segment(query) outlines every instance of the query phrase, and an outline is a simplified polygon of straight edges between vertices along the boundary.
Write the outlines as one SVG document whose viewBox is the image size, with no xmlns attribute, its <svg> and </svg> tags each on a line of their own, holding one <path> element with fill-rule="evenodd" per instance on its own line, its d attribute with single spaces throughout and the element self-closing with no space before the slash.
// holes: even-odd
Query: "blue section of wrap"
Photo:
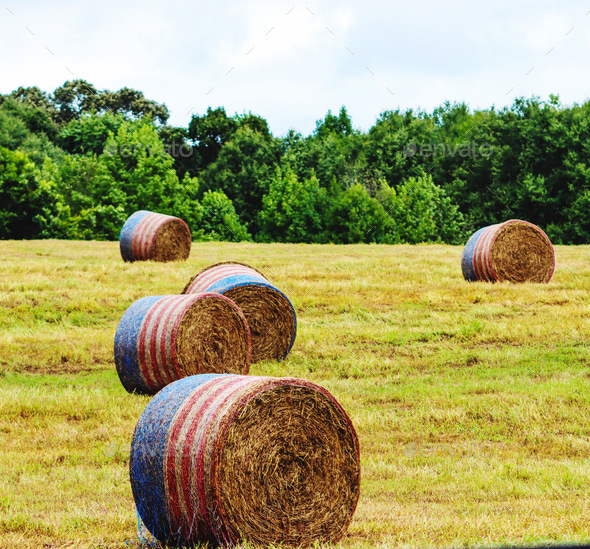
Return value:
<svg viewBox="0 0 590 549">
<path fill-rule="evenodd" d="M 292 304 L 286 295 L 273 285 L 266 280 L 261 276 L 239 274 L 226 277 L 214 283 L 206 289 L 207 292 L 215 292 L 223 294 L 231 289 L 242 286 L 260 286 L 270 288 L 282 295 L 290 306 L 294 326 L 293 333 L 290 343 L 286 351 L 280 360 L 284 359 L 289 353 L 295 341 L 297 329 L 297 319 L 295 310 Z"/>
<path fill-rule="evenodd" d="M 119 235 L 120 247 L 120 251 L 123 259 L 130 262 L 134 261 L 132 250 L 133 240 L 133 233 L 138 224 L 148 215 L 152 213 L 151 211 L 140 210 L 131 215 L 124 224 Z"/>
<path fill-rule="evenodd" d="M 168 385 L 156 394 L 147 406 L 138 421 L 132 438 L 129 469 L 132 490 L 138 514 L 145 525 L 155 538 L 163 542 L 174 538 L 167 511 L 167 500 L 164 479 L 164 471 L 166 444 L 174 416 L 191 393 L 204 383 L 215 378 L 224 376 L 226 374 L 203 374 L 183 378 Z"/>
<path fill-rule="evenodd" d="M 115 335 L 114 350 L 116 369 L 122 384 L 128 392 L 152 393 L 141 374 L 138 357 L 137 348 L 142 322 L 152 306 L 166 296 L 149 296 L 138 300 L 129 307 L 120 321 Z"/>
<path fill-rule="evenodd" d="M 475 232 L 468 240 L 463 251 L 461 263 L 462 272 L 466 281 L 477 281 L 478 279 L 475 272 L 473 260 L 474 258 L 475 247 L 479 239 L 488 227 L 484 227 Z"/>
<path fill-rule="evenodd" d="M 269 283 L 266 279 L 261 276 L 242 274 L 238 274 L 225 277 L 211 284 L 205 291 L 210 292 L 223 293 L 232 288 L 251 284 L 255 285 L 267 286 L 276 289 L 273 285 Z"/>
</svg>

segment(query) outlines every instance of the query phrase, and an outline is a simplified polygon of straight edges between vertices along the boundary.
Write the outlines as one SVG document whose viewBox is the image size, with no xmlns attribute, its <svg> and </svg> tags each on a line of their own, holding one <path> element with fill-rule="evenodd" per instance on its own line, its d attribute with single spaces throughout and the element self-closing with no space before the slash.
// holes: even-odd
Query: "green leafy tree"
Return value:
<svg viewBox="0 0 590 549">
<path fill-rule="evenodd" d="M 109 113 L 102 115 L 84 115 L 77 119 L 71 120 L 61 131 L 58 137 L 58 142 L 63 149 L 69 153 L 74 154 L 81 154 L 92 153 L 98 155 L 102 153 L 110 134 L 115 134 L 124 120 L 122 116 Z"/>
<path fill-rule="evenodd" d="M 79 120 L 83 114 L 103 113 L 121 114 L 128 119 L 135 120 L 146 116 L 164 125 L 169 116 L 167 107 L 152 100 L 145 98 L 143 92 L 126 87 L 114 92 L 107 90 L 98 91 L 91 83 L 81 79 L 67 81 L 53 92 L 53 103 L 57 110 L 57 117 L 60 122 L 66 124 L 72 120 Z"/>
<path fill-rule="evenodd" d="M 323 120 L 317 120 L 316 129 L 313 135 L 305 138 L 292 131 L 279 142 L 284 155 L 283 162 L 288 165 L 301 180 L 311 177 L 312 173 L 316 176 L 321 186 L 327 188 L 336 180 L 343 189 L 359 182 L 359 177 L 367 168 L 365 153 L 365 136 L 353 130 L 352 122 L 344 106 L 337 117 L 329 111 Z"/>
<path fill-rule="evenodd" d="M 272 135 L 269 129 L 267 121 L 263 118 L 259 116 L 253 114 L 251 112 L 241 115 L 237 115 L 233 118 L 237 121 L 237 125 L 236 129 L 239 127 L 248 127 L 253 131 L 258 133 L 262 135 L 268 139 L 272 139 Z"/>
<path fill-rule="evenodd" d="M 318 179 L 313 175 L 302 183 L 290 168 L 281 171 L 278 167 L 270 183 L 269 191 L 263 198 L 263 207 L 260 213 L 260 232 L 259 239 L 263 241 L 296 242 L 325 242 L 325 212 L 327 208 L 327 191 L 319 185 Z"/>
<path fill-rule="evenodd" d="M 335 243 L 386 243 L 390 244 L 397 243 L 399 239 L 394 220 L 389 216 L 381 204 L 374 198 L 370 197 L 367 192 L 359 183 L 339 193 L 331 199 L 331 205 L 328 212 L 328 240 Z"/>
<path fill-rule="evenodd" d="M 195 175 L 215 162 L 224 144 L 229 143 L 239 128 L 247 128 L 270 141 L 272 137 L 266 119 L 250 113 L 229 117 L 223 107 L 213 109 L 209 107 L 204 115 L 193 115 L 188 127 L 187 136 L 193 142 L 195 154 L 192 158 L 191 174 Z"/>
<path fill-rule="evenodd" d="M 197 155 L 195 159 L 195 170 L 200 171 L 206 168 L 216 160 L 223 145 L 229 141 L 239 126 L 238 122 L 235 119 L 228 117 L 223 107 L 213 109 L 209 107 L 206 114 L 201 116 L 193 115 L 188 127 L 188 137 L 195 142 L 195 148 Z"/>
<path fill-rule="evenodd" d="M 192 175 L 196 175 L 197 171 L 193 169 L 195 165 L 197 151 L 191 144 L 188 135 L 188 129 L 166 125 L 158 129 L 159 136 L 164 146 L 165 151 L 174 159 L 174 169 L 179 177 L 182 178 L 187 174 Z"/>
<path fill-rule="evenodd" d="M 0 103 L 0 125 L 5 125 L 8 119 L 18 120 L 20 128 L 14 139 L 18 140 L 24 130 L 29 133 L 42 134 L 45 139 L 54 140 L 59 130 L 58 125 L 52 120 L 52 112 L 43 106 L 39 107 L 34 104 L 25 101 L 19 98 L 15 98 L 11 96 L 4 96 L 4 100 Z"/>
<path fill-rule="evenodd" d="M 341 136 L 348 136 L 353 134 L 352 120 L 348 114 L 346 108 L 342 106 L 338 116 L 332 114 L 331 110 L 328 110 L 328 112 L 323 120 L 318 120 L 316 123 L 315 135 L 320 138 L 324 138 L 331 134 L 335 134 Z"/>
<path fill-rule="evenodd" d="M 357 177 L 367 166 L 363 155 L 362 140 L 361 136 L 342 137 L 335 134 L 329 134 L 321 139 L 310 137 L 301 140 L 291 147 L 285 156 L 284 161 L 300 179 L 307 179 L 314 173 L 322 187 L 328 188 L 335 178 L 342 188 L 357 184 Z"/>
<path fill-rule="evenodd" d="M 55 120 L 57 113 L 54 107 L 49 101 L 49 97 L 37 88 L 20 88 L 8 96 L 0 96 L 0 111 L 19 118 L 25 125 L 30 132 L 37 133 L 44 133 L 49 139 L 54 140 L 59 130 L 59 126 Z"/>
<path fill-rule="evenodd" d="M 49 94 L 43 91 L 39 88 L 35 86 L 30 87 L 20 87 L 16 90 L 12 92 L 7 96 L 27 105 L 35 108 L 44 110 L 56 116 L 56 111 Z M 2 102 L 1 95 L 0 97 L 0 105 Z"/>
<path fill-rule="evenodd" d="M 29 133 L 17 149 L 23 152 L 39 167 L 43 165 L 46 159 L 50 159 L 56 163 L 60 163 L 66 155 L 62 149 L 52 143 L 44 133 Z"/>
<path fill-rule="evenodd" d="M 173 169 L 173 159 L 166 153 L 155 128 L 145 121 L 123 123 L 116 134 L 108 140 L 104 154 L 100 157 L 101 163 L 107 170 L 108 178 L 99 177 L 96 186 L 96 197 L 103 202 L 107 199 L 112 205 L 122 206 L 127 215 L 141 209 L 153 210 L 162 213 L 179 216 L 184 219 L 191 228 L 198 227 L 202 211 L 197 199 L 198 181 L 186 176 L 181 183 Z"/>
<path fill-rule="evenodd" d="M 418 153 L 422 145 L 430 143 L 437 138 L 431 134 L 434 126 L 431 118 L 424 113 L 415 113 L 410 110 L 405 112 L 395 111 L 386 111 L 382 113 L 374 126 L 370 128 L 365 144 L 365 152 L 367 165 L 374 171 L 380 173 L 389 185 L 395 186 L 409 177 L 418 177 L 424 172 L 428 171 L 431 167 L 424 168 L 424 163 L 433 160 Z"/>
<path fill-rule="evenodd" d="M 201 204 L 203 212 L 201 222 L 199 226 L 205 237 L 215 240 L 239 242 L 250 240 L 250 236 L 247 231 L 246 227 L 242 225 L 230 199 L 223 192 L 211 191 L 206 191 L 201 201 Z"/>
<path fill-rule="evenodd" d="M 60 222 L 60 215 L 69 215 L 63 204 L 54 183 L 43 178 L 33 163 L 21 151 L 12 151 L 0 146 L 0 239 L 18 239 L 45 238 L 59 236 Z"/>
<path fill-rule="evenodd" d="M 18 116 L 16 116 L 7 109 L 5 109 L 3 104 L 0 108 L 0 146 L 13 150 L 17 149 L 25 140 L 30 134 L 30 133 L 24 120 Z"/>
<path fill-rule="evenodd" d="M 224 192 L 232 201 L 241 220 L 254 235 L 258 232 L 257 215 L 262 208 L 262 198 L 268 191 L 270 181 L 275 167 L 279 162 L 278 148 L 274 140 L 270 139 L 248 127 L 241 127 L 235 133 L 231 140 L 222 147 L 215 162 L 202 172 L 200 179 L 202 191 L 209 190 L 216 190 Z"/>
<path fill-rule="evenodd" d="M 384 182 L 377 194 L 377 199 L 395 223 L 400 240 L 407 243 L 444 242 L 455 244 L 461 243 L 465 237 L 463 216 L 442 189 L 433 183 L 432 179 L 428 174 L 421 177 L 409 179 L 395 189 L 389 186 Z"/>
<path fill-rule="evenodd" d="M 58 182 L 59 191 L 70 212 L 70 217 L 68 223 L 68 238 L 89 240 L 96 239 L 110 239 L 116 230 L 116 225 L 125 215 L 124 209 L 108 204 L 103 204 L 95 191 L 97 182 L 108 183 L 112 186 L 116 183 L 96 155 L 67 155 L 57 168 L 57 173 L 53 174 L 53 178 Z M 105 222 L 109 226 L 105 228 Z"/>
<path fill-rule="evenodd" d="M 567 243 L 580 244 L 586 244 L 590 243 L 590 191 L 587 186 L 590 179 L 590 167 L 587 162 L 580 162 L 577 167 L 577 176 L 585 181 L 585 185 L 577 185 L 570 183 L 571 187 L 576 190 L 576 198 L 560 212 L 563 218 L 558 221 L 550 224 L 546 227 L 546 233 L 553 242 L 557 244 Z"/>
<path fill-rule="evenodd" d="M 103 154 L 71 157 L 62 164 L 60 171 L 60 190 L 72 212 L 72 223 L 79 238 L 116 239 L 123 224 L 130 214 L 142 208 L 180 217 L 186 221 L 196 239 L 203 236 L 198 227 L 202 216 L 202 207 L 197 200 L 198 184 L 197 179 L 186 176 L 180 181 L 173 169 L 173 159 L 167 154 L 154 126 L 147 121 L 122 122 L 115 134 L 111 134 L 107 141 Z"/>
<path fill-rule="evenodd" d="M 63 151 L 53 143 L 49 136 L 53 135 L 53 131 L 56 127 L 43 107 L 37 107 L 9 96 L 0 104 L 0 145 L 11 150 L 19 150 L 27 155 L 38 167 L 42 166 L 47 157 L 59 163 L 64 156 Z"/>
</svg>

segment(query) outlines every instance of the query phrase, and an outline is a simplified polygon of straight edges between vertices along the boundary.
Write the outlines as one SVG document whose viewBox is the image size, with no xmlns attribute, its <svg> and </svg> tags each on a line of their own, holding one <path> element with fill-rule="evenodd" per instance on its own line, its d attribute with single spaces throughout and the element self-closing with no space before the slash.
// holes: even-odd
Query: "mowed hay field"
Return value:
<svg viewBox="0 0 590 549">
<path fill-rule="evenodd" d="M 445 547 L 590 541 L 590 247 L 557 247 L 557 271 L 549 285 L 468 283 L 461 278 L 461 246 L 337 246 L 194 243 L 189 261 L 181 263 L 123 263 L 116 243 L 46 241 L 0 242 L 0 547 L 125 547 L 138 545 L 137 521 L 128 476 L 129 447 L 133 429 L 149 398 L 126 394 L 118 379 L 113 362 L 113 338 L 119 320 L 131 302 L 143 296 L 177 293 L 200 268 L 222 260 L 244 261 L 259 269 L 290 297 L 298 313 L 298 335 L 292 352 L 284 362 L 253 364 L 251 374 L 304 377 L 324 385 L 344 406 L 356 426 L 361 445 L 362 481 L 359 506 L 342 547 Z"/>
</svg>

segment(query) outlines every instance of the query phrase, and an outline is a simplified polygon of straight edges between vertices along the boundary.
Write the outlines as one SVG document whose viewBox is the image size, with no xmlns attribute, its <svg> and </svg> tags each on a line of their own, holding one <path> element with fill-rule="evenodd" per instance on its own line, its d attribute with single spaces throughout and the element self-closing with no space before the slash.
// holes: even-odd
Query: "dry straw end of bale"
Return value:
<svg viewBox="0 0 590 549">
<path fill-rule="evenodd" d="M 464 278 L 469 281 L 483 281 L 494 282 L 499 281 L 545 283 L 549 282 L 555 270 L 555 253 L 552 245 L 546 234 L 538 227 L 528 222 L 519 220 L 510 220 L 503 223 L 485 227 L 477 231 L 468 241 L 464 249 L 462 259 L 462 269 Z"/>
<path fill-rule="evenodd" d="M 252 339 L 252 363 L 263 360 L 282 360 L 288 355 L 294 343 L 297 329 L 297 322 L 295 310 L 287 296 L 272 284 L 258 271 L 246 265 L 233 262 L 231 263 L 221 263 L 205 268 L 189 281 L 182 292 L 188 294 L 204 291 L 221 293 L 236 303 L 244 313 L 249 325 Z"/>
<path fill-rule="evenodd" d="M 205 373 L 227 373 L 248 374 L 251 356 L 251 345 L 250 334 L 246 319 L 238 307 L 227 297 L 217 294 L 203 293 L 191 295 L 171 296 L 150 296 L 141 299 L 132 304 L 121 319 L 115 337 L 114 353 L 117 371 L 124 388 L 129 392 L 153 394 L 172 382 L 191 375 Z"/>
<path fill-rule="evenodd" d="M 498 280 L 518 283 L 523 282 L 548 283 L 554 274 L 556 261 L 554 249 L 549 239 L 542 229 L 525 221 L 511 220 L 502 224 L 496 233 L 492 248 L 492 261 Z"/>
<path fill-rule="evenodd" d="M 357 505 L 360 488 L 360 465 L 358 441 L 353 425 L 344 410 L 329 392 L 312 382 L 297 379 L 223 375 L 202 375 L 189 377 L 169 385 L 153 398 L 138 421 L 131 444 L 130 479 L 138 513 L 146 526 L 158 540 L 184 546 L 207 541 L 221 545 L 233 545 L 243 541 L 258 545 L 306 546 L 316 543 L 334 543 L 344 535 Z"/>
<path fill-rule="evenodd" d="M 164 262 L 169 261 L 186 260 L 190 254 L 191 242 L 191 235 L 190 230 L 184 221 L 175 217 L 142 210 L 135 213 L 129 217 L 121 230 L 120 237 L 120 249 L 122 257 L 125 261 L 151 260 Z"/>
</svg>

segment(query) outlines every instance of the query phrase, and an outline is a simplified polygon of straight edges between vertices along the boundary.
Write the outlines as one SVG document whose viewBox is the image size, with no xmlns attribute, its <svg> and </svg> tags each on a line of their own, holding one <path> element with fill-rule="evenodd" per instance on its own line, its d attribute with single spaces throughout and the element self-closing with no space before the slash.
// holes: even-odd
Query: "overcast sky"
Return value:
<svg viewBox="0 0 590 549">
<path fill-rule="evenodd" d="M 229 115 L 251 111 L 266 118 L 274 135 L 284 135 L 291 127 L 307 136 L 315 127 L 315 121 L 346 106 L 356 128 L 367 130 L 384 110 L 419 108 L 429 111 L 446 101 L 466 102 L 472 109 L 509 106 L 516 97 L 559 95 L 564 104 L 582 103 L 590 99 L 590 0 L 534 0 L 479 2 L 460 0 L 419 0 L 410 2 L 322 0 L 218 0 L 209 2 L 176 0 L 131 2 L 106 0 L 95 2 L 7 0 L 0 9 L 0 93 L 7 93 L 19 87 L 36 85 L 50 93 L 68 79 L 83 78 L 101 89 L 117 90 L 125 85 L 143 91 L 147 98 L 166 104 L 171 112 L 170 123 L 186 127 L 192 114 L 203 114 L 208 107 L 224 106 Z"/>
</svg>

